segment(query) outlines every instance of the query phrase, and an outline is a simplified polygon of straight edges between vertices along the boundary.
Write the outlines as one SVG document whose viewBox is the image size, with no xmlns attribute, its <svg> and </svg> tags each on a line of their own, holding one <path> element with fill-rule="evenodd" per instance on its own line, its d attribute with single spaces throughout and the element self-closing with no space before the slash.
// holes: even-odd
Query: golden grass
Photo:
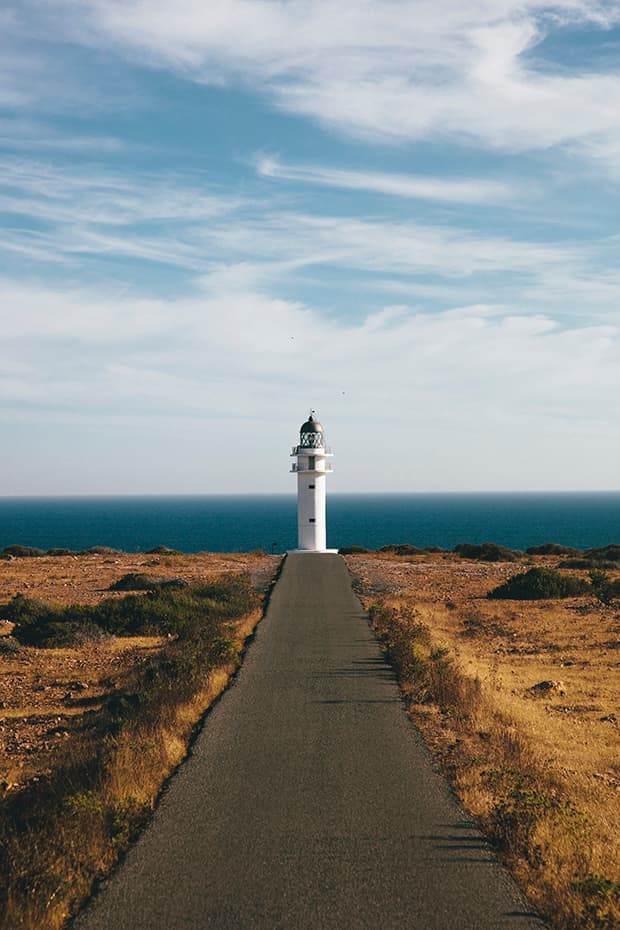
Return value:
<svg viewBox="0 0 620 930">
<path fill-rule="evenodd" d="M 1 891 L 1 930 L 60 930 L 91 892 L 94 882 L 107 874 L 142 827 L 154 807 L 164 783 L 187 754 L 188 745 L 202 717 L 227 684 L 241 661 L 237 658 L 195 675 L 180 690 L 166 691 L 116 730 L 112 728 L 95 739 L 72 737 L 49 782 L 40 783 L 6 800 L 1 827 L 4 852 L 5 887 Z M 227 637 L 236 641 L 239 652 L 263 614 L 258 608 L 233 623 L 226 623 Z M 183 645 L 171 644 L 172 655 L 183 655 Z"/>
<path fill-rule="evenodd" d="M 619 810 L 620 768 L 617 695 L 620 678 L 617 647 L 620 617 L 617 609 L 598 606 L 591 597 L 561 602 L 502 602 L 485 600 L 486 591 L 523 566 L 488 566 L 436 559 L 429 565 L 401 566 L 359 557 L 348 559 L 352 572 L 364 581 L 367 606 L 374 604 L 374 625 L 399 670 L 402 688 L 409 698 L 411 714 L 466 806 L 495 841 L 504 860 L 540 912 L 556 930 L 610 930 L 620 925 L 620 823 Z M 530 687 L 542 680 L 562 681 L 561 689 L 536 698 Z M 386 592 L 380 599 L 372 598 L 372 585 Z"/>
</svg>

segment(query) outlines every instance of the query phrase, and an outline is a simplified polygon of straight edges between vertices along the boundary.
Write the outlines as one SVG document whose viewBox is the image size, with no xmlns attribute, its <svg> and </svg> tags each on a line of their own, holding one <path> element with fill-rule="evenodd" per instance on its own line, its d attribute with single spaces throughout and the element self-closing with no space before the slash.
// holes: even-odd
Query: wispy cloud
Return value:
<svg viewBox="0 0 620 930">
<path fill-rule="evenodd" d="M 131 171 L 124 173 L 103 168 L 99 165 L 58 165 L 23 157 L 0 159 L 0 209 L 5 215 L 5 231 L 0 248 L 44 261 L 73 261 L 77 256 L 104 255 L 133 258 L 178 267 L 194 273 L 205 272 L 214 260 L 206 252 L 202 228 L 248 204 L 234 194 L 228 196 L 211 190 L 208 181 L 202 178 Z"/>
<path fill-rule="evenodd" d="M 326 270 L 338 274 L 328 279 L 330 313 L 363 315 L 384 293 L 391 292 L 419 305 L 439 310 L 461 300 L 509 305 L 526 314 L 536 307 L 559 318 L 573 319 L 586 312 L 600 320 L 613 318 L 620 291 L 619 277 L 608 268 L 616 244 L 603 239 L 587 243 L 528 239 L 488 233 L 449 222 L 416 222 L 409 219 L 285 211 L 274 202 L 223 194 L 195 178 L 116 171 L 86 164 L 57 166 L 24 158 L 1 161 L 0 208 L 5 216 L 0 250 L 27 264 L 29 278 L 46 263 L 67 277 L 84 274 L 91 264 L 105 257 L 108 269 L 101 287 L 108 293 L 129 277 L 139 292 L 151 293 L 149 265 L 174 272 L 185 291 L 200 287 L 212 294 L 260 290 L 266 294 L 291 294 L 290 287 L 313 287 Z M 345 182 L 364 183 L 368 175 L 344 172 Z M 327 172 L 327 180 L 340 183 L 340 172 Z M 349 294 L 341 307 L 339 289 Z M 136 262 L 143 269 L 134 274 Z"/>
<path fill-rule="evenodd" d="M 448 278 L 487 272 L 512 271 L 529 275 L 539 273 L 543 268 L 566 264 L 579 260 L 579 251 L 573 247 L 514 240 L 498 236 L 486 236 L 456 227 L 409 222 L 364 220 L 351 217 L 275 213 L 258 219 L 237 222 L 218 229 L 217 237 L 228 253 L 282 261 L 297 262 L 301 265 L 332 265 L 368 272 L 411 274 L 436 274 Z"/>
<path fill-rule="evenodd" d="M 180 0 L 173 8 L 163 0 L 57 0 L 53 8 L 70 10 L 61 27 L 76 42 L 114 49 L 134 60 L 160 64 L 207 83 L 240 82 L 265 95 L 278 107 L 309 116 L 340 132 L 387 141 L 435 138 L 468 141 L 487 147 L 516 151 L 587 142 L 587 150 L 615 143 L 620 136 L 615 103 L 620 93 L 620 76 L 616 70 L 572 69 L 560 59 L 546 56 L 543 39 L 566 28 L 607 30 L 620 21 L 620 10 L 613 0 L 473 0 L 465 4 L 451 0 L 440 4 L 417 0 L 370 0 L 363 4 L 347 0 L 331 5 L 316 0 L 252 0 L 214 0 L 206 6 L 198 0 Z M 52 29 L 59 29 L 56 15 Z"/>
<path fill-rule="evenodd" d="M 180 178 L 171 173 L 159 176 L 145 171 L 119 173 L 93 165 L 59 167 L 53 164 L 22 157 L 0 159 L 0 208 L 8 212 L 21 213 L 52 221 L 83 221 L 120 226 L 154 220 L 181 220 L 187 222 L 209 219 L 233 210 L 242 203 L 240 198 L 209 193 L 209 180 L 194 178 L 194 184 L 186 177 Z"/>
<path fill-rule="evenodd" d="M 127 148 L 126 143 L 116 136 L 104 135 L 73 135 L 61 132 L 44 122 L 20 119 L 0 119 L 0 146 L 5 149 L 40 155 L 43 151 L 104 155 L 123 153 Z"/>
<path fill-rule="evenodd" d="M 384 194 L 397 197 L 461 204 L 506 203 L 524 195 L 522 186 L 501 181 L 474 178 L 466 179 L 435 178 L 422 175 L 359 171 L 308 165 L 295 165 L 283 163 L 274 157 L 260 156 L 256 162 L 256 170 L 260 176 L 322 186 Z"/>
</svg>

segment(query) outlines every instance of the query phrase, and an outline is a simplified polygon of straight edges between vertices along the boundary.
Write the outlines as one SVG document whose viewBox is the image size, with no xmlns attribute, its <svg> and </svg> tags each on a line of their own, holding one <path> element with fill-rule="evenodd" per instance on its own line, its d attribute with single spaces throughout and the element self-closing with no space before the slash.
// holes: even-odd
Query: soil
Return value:
<svg viewBox="0 0 620 930">
<path fill-rule="evenodd" d="M 165 640 L 160 637 L 112 637 L 108 640 L 73 648 L 41 649 L 21 646 L 16 654 L 0 654 L 0 791 L 4 793 L 16 790 L 50 772 L 63 745 L 79 727 L 87 714 L 95 712 L 110 693 L 121 688 L 129 671 L 163 646 Z M 256 554 L 153 555 L 116 553 L 12 559 L 0 562 L 0 637 L 11 634 L 12 624 L 2 619 L 2 606 L 18 593 L 53 604 L 94 604 L 105 598 L 125 596 L 108 591 L 110 585 L 129 572 L 148 572 L 163 578 L 181 578 L 189 583 L 200 582 L 224 573 L 248 572 L 258 590 L 265 591 L 274 575 L 281 557 Z"/>
<path fill-rule="evenodd" d="M 448 646 L 464 672 L 479 679 L 498 707 L 536 742 L 538 751 L 557 771 L 580 783 L 579 793 L 600 792 L 602 786 L 615 792 L 613 801 L 616 805 L 620 780 L 620 605 L 604 606 L 592 595 L 557 600 L 525 601 L 487 599 L 487 593 L 513 575 L 536 566 L 557 567 L 560 558 L 538 556 L 516 562 L 488 563 L 463 559 L 448 553 L 406 558 L 375 554 L 346 556 L 358 593 L 367 606 L 377 598 L 405 598 L 413 602 L 421 621 L 430 627 L 434 641 Z M 566 574 L 587 578 L 587 571 L 570 569 Z M 620 572 L 609 571 L 611 579 L 618 577 Z"/>
</svg>

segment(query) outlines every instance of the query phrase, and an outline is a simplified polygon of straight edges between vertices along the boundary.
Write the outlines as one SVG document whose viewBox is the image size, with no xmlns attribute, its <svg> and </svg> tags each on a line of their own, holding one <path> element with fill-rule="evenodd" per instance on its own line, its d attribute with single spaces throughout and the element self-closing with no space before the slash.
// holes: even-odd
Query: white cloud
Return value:
<svg viewBox="0 0 620 930">
<path fill-rule="evenodd" d="M 524 397 L 539 390 L 547 374 L 566 370 L 572 378 L 581 369 L 577 359 L 592 361 L 594 352 L 601 364 L 584 369 L 581 389 L 588 390 L 587 380 L 617 384 L 620 374 L 614 355 L 620 334 L 616 327 L 580 325 L 565 329 L 546 314 L 521 316 L 500 305 L 476 305 L 453 308 L 440 313 L 415 312 L 405 305 L 389 305 L 360 319 L 329 321 L 302 303 L 275 299 L 246 290 L 178 300 L 95 297 L 85 289 L 78 291 L 40 289 L 0 280 L 4 337 L 19 349 L 1 370 L 8 375 L 36 374 L 32 356 L 44 362 L 42 372 L 55 370 L 54 352 L 45 360 L 46 346 L 65 344 L 75 364 L 90 368 L 89 352 L 93 358 L 115 359 L 115 370 L 127 370 L 143 363 L 147 371 L 153 367 L 200 380 L 211 371 L 228 371 L 228 381 L 268 375 L 275 388 L 297 373 L 300 377 L 318 381 L 324 372 L 338 372 L 361 388 L 367 378 L 368 365 L 382 365 L 382 382 L 390 391 L 432 379 L 457 387 L 458 377 L 452 372 L 465 370 L 492 380 L 525 371 L 537 380 L 515 383 L 514 389 Z M 304 359 L 321 356 L 322 373 L 303 371 Z M 449 363 L 439 369 L 434 362 L 423 361 L 439 356 Z M 567 398 L 566 405 L 582 406 L 575 398 Z M 372 391 L 377 386 L 368 384 L 365 391 Z"/>
<path fill-rule="evenodd" d="M 94 168 L 60 168 L 27 159 L 0 159 L 0 211 L 27 219 L 26 223 L 7 222 L 1 249 L 42 261 L 71 264 L 99 256 L 133 259 L 175 267 L 191 275 L 214 274 L 213 284 L 238 272 L 255 282 L 282 279 L 305 267 L 328 266 L 371 274 L 434 275 L 448 279 L 503 271 L 535 277 L 552 268 L 566 269 L 583 261 L 585 250 L 551 243 L 539 243 L 477 233 L 456 226 L 287 212 L 259 201 L 211 193 L 208 182 L 172 176 L 121 174 Z M 444 182 L 422 179 L 420 185 L 434 197 L 489 195 L 484 182 Z M 319 182 L 389 186 L 390 176 L 328 171 L 316 174 Z M 396 175 L 393 183 L 400 189 L 408 184 L 415 188 L 417 180 Z"/>
<path fill-rule="evenodd" d="M 619 450 L 616 399 L 620 391 L 620 331 L 616 325 L 560 325 L 551 315 L 523 305 L 518 312 L 500 304 L 453 305 L 442 313 L 419 312 L 402 303 L 346 319 L 327 319 L 299 301 L 279 300 L 252 290 L 253 268 L 246 277 L 222 274 L 191 299 L 137 299 L 130 294 L 102 297 L 87 289 L 53 289 L 0 280 L 4 361 L 0 366 L 0 393 L 5 446 L 11 453 L 0 461 L 0 480 L 6 493 L 179 491 L 292 490 L 286 476 L 286 449 L 307 406 L 315 406 L 326 420 L 338 457 L 333 490 L 371 490 L 614 487 Z M 373 423 L 373 440 L 360 467 L 356 423 Z M 53 464 L 58 446 L 58 463 L 38 472 L 17 467 L 17 451 Z M 247 450 L 261 448 L 261 471 L 248 473 Z M 67 461 L 66 444 L 73 450 Z"/>
<path fill-rule="evenodd" d="M 620 74 L 582 70 L 572 72 L 552 59 L 544 61 L 543 37 L 565 27 L 606 29 L 620 21 L 620 10 L 613 0 L 477 0 L 466 3 L 455 0 L 369 0 L 362 4 L 348 0 L 332 4 L 321 0 L 213 0 L 206 5 L 198 0 L 180 0 L 173 6 L 162 0 L 59 0 L 52 7 L 67 10 L 63 26 L 74 40 L 118 50 L 134 59 L 176 70 L 201 82 L 243 82 L 270 98 L 276 106 L 311 117 L 342 132 L 390 142 L 431 137 L 468 139 L 484 146 L 515 151 L 585 143 L 589 148 L 614 145 L 620 137 L 615 101 L 620 93 Z M 527 54 L 535 48 L 541 58 L 534 66 Z"/>
<path fill-rule="evenodd" d="M 225 197 L 203 192 L 209 185 L 208 178 L 180 179 L 172 173 L 160 176 L 143 171 L 124 174 L 102 169 L 98 166 L 77 168 L 73 166 L 59 167 L 52 164 L 23 157 L 0 159 L 0 209 L 8 212 L 21 213 L 54 222 L 82 222 L 119 226 L 157 220 L 182 220 L 188 222 L 209 219 L 235 209 L 242 202 L 236 196 Z"/>
<path fill-rule="evenodd" d="M 380 193 L 399 197 L 462 204 L 491 203 L 495 204 L 514 200 L 524 193 L 517 185 L 482 178 L 455 179 L 381 172 L 359 171 L 308 165 L 298 165 L 284 164 L 274 157 L 262 156 L 257 159 L 256 169 L 261 176 L 323 186 Z"/>
<path fill-rule="evenodd" d="M 386 222 L 303 214 L 276 214 L 253 221 L 240 221 L 218 229 L 217 238 L 228 254 L 252 255 L 257 258 L 294 263 L 300 266 L 327 264 L 369 273 L 434 274 L 447 278 L 491 272 L 508 271 L 536 275 L 546 268 L 576 262 L 579 255 L 578 250 L 569 246 L 523 242 L 501 237 L 485 236 L 455 227 L 406 222 Z"/>
</svg>

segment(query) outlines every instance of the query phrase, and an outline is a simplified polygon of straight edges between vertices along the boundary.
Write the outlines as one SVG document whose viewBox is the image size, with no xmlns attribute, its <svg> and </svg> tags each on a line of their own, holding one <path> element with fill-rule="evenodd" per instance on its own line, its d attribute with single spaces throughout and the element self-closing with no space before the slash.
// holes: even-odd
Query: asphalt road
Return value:
<svg viewBox="0 0 620 930">
<path fill-rule="evenodd" d="M 393 674 L 384 660 L 351 587 L 345 563 L 337 554 L 291 553 L 237 679 L 210 714 L 189 758 L 172 780 L 149 827 L 123 863 L 74 926 L 80 930 L 194 930 L 201 928 L 280 930 L 359 930 L 523 930 L 541 926 L 435 769 L 417 733 L 405 715 Z"/>
</svg>

